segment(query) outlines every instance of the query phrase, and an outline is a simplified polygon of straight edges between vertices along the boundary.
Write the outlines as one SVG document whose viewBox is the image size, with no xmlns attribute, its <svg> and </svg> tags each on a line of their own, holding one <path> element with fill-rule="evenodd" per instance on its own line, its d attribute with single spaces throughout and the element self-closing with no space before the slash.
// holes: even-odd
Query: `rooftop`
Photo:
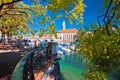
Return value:
<svg viewBox="0 0 120 80">
<path fill-rule="evenodd" d="M 77 33 L 79 31 L 75 28 L 72 29 L 62 30 L 58 31 L 61 33 Z"/>
</svg>

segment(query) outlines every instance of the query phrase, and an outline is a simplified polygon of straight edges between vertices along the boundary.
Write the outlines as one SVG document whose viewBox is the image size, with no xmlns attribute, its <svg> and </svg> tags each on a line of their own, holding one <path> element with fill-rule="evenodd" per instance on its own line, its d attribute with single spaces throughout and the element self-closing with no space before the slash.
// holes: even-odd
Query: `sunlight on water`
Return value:
<svg viewBox="0 0 120 80">
<path fill-rule="evenodd" d="M 66 55 L 61 59 L 60 63 L 60 67 L 62 78 L 62 80 L 80 80 L 82 76 L 83 73 L 87 71 L 86 68 L 85 64 L 82 62 L 82 60 L 78 54 L 72 54 L 70 55 Z"/>
</svg>

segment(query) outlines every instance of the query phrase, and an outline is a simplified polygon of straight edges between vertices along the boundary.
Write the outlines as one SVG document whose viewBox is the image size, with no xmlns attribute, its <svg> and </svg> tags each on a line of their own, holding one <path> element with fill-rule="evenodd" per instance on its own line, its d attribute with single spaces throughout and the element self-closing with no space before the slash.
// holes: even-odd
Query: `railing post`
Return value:
<svg viewBox="0 0 120 80">
<path fill-rule="evenodd" d="M 48 61 L 49 59 L 51 63 L 52 61 L 53 60 L 57 58 L 57 45 L 59 45 L 55 42 L 49 42 L 48 45 L 47 55 Z"/>
<path fill-rule="evenodd" d="M 34 80 L 33 65 L 33 55 L 31 55 L 28 59 L 24 66 L 23 75 L 23 80 Z"/>
</svg>

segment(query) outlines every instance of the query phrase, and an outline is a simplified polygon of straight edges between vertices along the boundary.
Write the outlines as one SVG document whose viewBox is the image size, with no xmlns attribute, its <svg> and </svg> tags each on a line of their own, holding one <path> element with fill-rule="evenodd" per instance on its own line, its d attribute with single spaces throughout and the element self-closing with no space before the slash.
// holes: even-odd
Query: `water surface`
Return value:
<svg viewBox="0 0 120 80">
<path fill-rule="evenodd" d="M 80 56 L 76 53 L 68 55 L 64 55 L 64 57 L 62 57 L 61 61 L 60 59 L 60 69 L 62 77 L 62 80 L 80 80 L 82 76 L 82 74 L 86 72 L 87 70 L 85 63 L 83 63 L 81 58 L 80 57 Z"/>
</svg>

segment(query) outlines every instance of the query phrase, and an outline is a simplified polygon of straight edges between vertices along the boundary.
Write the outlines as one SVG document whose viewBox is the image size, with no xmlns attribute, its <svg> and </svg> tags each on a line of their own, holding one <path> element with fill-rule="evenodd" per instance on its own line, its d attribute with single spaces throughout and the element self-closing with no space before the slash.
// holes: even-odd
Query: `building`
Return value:
<svg viewBox="0 0 120 80">
<path fill-rule="evenodd" d="M 58 31 L 57 37 L 58 39 L 62 39 L 63 42 L 74 42 L 75 40 L 75 38 L 77 34 L 78 30 L 76 28 L 70 29 L 66 29 L 65 22 L 63 22 L 62 26 L 62 30 Z"/>
</svg>

